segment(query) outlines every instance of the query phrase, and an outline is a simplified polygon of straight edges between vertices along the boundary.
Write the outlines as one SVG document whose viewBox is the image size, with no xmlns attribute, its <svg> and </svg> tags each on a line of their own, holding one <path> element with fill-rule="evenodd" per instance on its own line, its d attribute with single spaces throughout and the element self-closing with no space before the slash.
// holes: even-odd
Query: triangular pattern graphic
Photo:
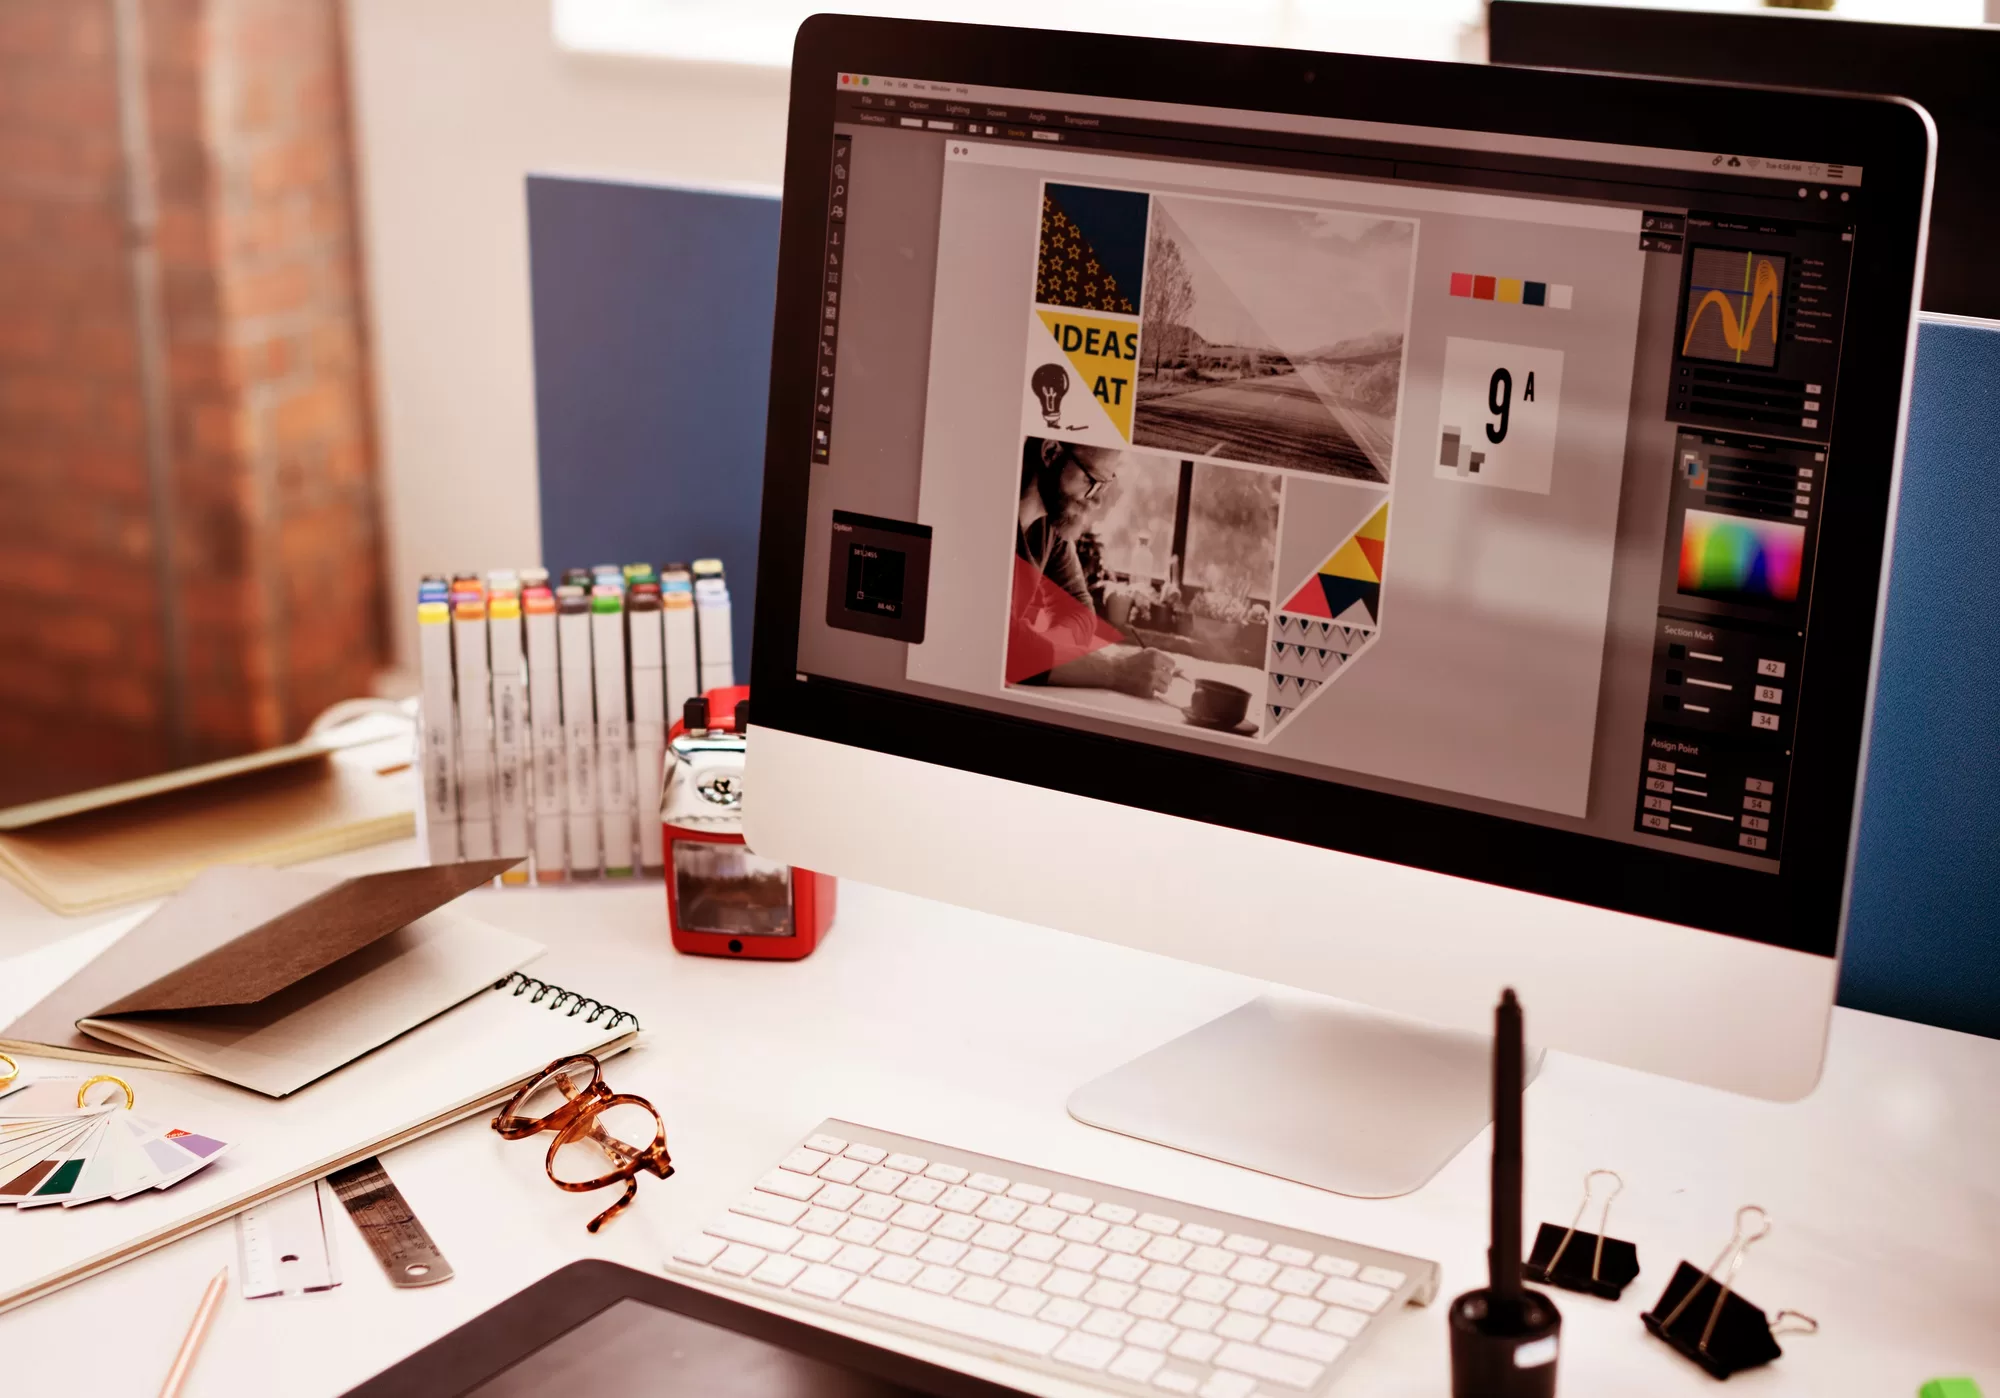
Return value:
<svg viewBox="0 0 2000 1398">
<path fill-rule="evenodd" d="M 1273 618 L 1267 673 L 1267 704 L 1272 716 L 1269 732 L 1275 732 L 1330 685 L 1380 634 L 1379 615 L 1386 557 L 1388 503 L 1385 499 L 1294 592 Z"/>
</svg>

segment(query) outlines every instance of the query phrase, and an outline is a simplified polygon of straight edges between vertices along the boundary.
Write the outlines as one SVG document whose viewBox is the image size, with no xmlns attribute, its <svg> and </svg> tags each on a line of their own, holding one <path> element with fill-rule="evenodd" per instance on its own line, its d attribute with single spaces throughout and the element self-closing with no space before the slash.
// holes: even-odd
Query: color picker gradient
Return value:
<svg viewBox="0 0 2000 1398">
<path fill-rule="evenodd" d="M 1792 602 L 1798 599 L 1805 540 L 1804 526 L 1691 509 L 1686 512 L 1682 535 L 1678 587 L 1682 593 L 1728 599 Z"/>
</svg>

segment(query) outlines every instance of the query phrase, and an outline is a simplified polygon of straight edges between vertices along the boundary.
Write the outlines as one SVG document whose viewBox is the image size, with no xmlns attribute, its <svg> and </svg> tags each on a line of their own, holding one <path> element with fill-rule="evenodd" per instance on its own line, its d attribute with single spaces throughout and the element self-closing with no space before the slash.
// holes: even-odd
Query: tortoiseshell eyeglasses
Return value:
<svg viewBox="0 0 2000 1398">
<path fill-rule="evenodd" d="M 622 1196 L 587 1224 L 592 1233 L 633 1201 L 637 1191 L 636 1173 L 645 1169 L 664 1181 L 673 1174 L 663 1123 L 653 1105 L 639 1096 L 613 1093 L 602 1080 L 600 1062 L 591 1055 L 575 1055 L 554 1061 L 504 1105 L 491 1123 L 494 1130 L 507 1139 L 523 1139 L 547 1130 L 556 1133 L 546 1160 L 547 1174 L 558 1187 L 571 1192 L 586 1192 L 625 1182 Z"/>
</svg>

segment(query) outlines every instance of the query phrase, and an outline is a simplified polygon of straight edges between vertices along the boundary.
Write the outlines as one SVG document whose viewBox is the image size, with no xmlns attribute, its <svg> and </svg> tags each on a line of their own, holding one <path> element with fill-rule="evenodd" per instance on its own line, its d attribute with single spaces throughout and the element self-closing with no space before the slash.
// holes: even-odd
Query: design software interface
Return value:
<svg viewBox="0 0 2000 1398">
<path fill-rule="evenodd" d="M 894 690 L 1766 870 L 1779 868 L 1821 500 L 1834 470 L 1841 326 L 1864 172 L 1751 152 L 1687 152 L 839 75 L 813 425 L 806 575 L 797 665 L 800 676 Z"/>
</svg>

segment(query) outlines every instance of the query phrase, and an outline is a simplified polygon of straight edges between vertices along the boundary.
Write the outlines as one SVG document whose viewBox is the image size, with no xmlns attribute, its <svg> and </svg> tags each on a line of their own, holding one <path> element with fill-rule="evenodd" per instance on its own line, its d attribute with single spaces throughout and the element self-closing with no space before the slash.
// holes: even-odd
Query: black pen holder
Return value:
<svg viewBox="0 0 2000 1398">
<path fill-rule="evenodd" d="M 1733 1374 L 1771 1362 L 1782 1355 L 1765 1312 L 1733 1290 L 1724 1291 L 1719 1314 L 1714 1307 L 1720 1284 L 1683 1260 L 1653 1309 L 1641 1316 L 1647 1329 L 1719 1381 Z M 1670 1330 L 1663 1320 L 1680 1307 Z"/>
<path fill-rule="evenodd" d="M 1540 1226 L 1533 1249 L 1522 1270 L 1531 1280 L 1610 1300 L 1618 1300 L 1626 1286 L 1641 1272 L 1636 1247 L 1629 1241 L 1607 1237 L 1602 1239 L 1601 1253 L 1599 1235 L 1545 1223 Z"/>
<path fill-rule="evenodd" d="M 1496 1314 L 1490 1303 L 1491 1292 L 1484 1288 L 1462 1294 L 1453 1302 L 1448 1315 L 1452 1364 L 1452 1398 L 1553 1398 L 1556 1391 L 1557 1363 L 1561 1316 L 1551 1299 L 1533 1290 L 1523 1292 L 1518 1309 L 1511 1317 Z"/>
</svg>

